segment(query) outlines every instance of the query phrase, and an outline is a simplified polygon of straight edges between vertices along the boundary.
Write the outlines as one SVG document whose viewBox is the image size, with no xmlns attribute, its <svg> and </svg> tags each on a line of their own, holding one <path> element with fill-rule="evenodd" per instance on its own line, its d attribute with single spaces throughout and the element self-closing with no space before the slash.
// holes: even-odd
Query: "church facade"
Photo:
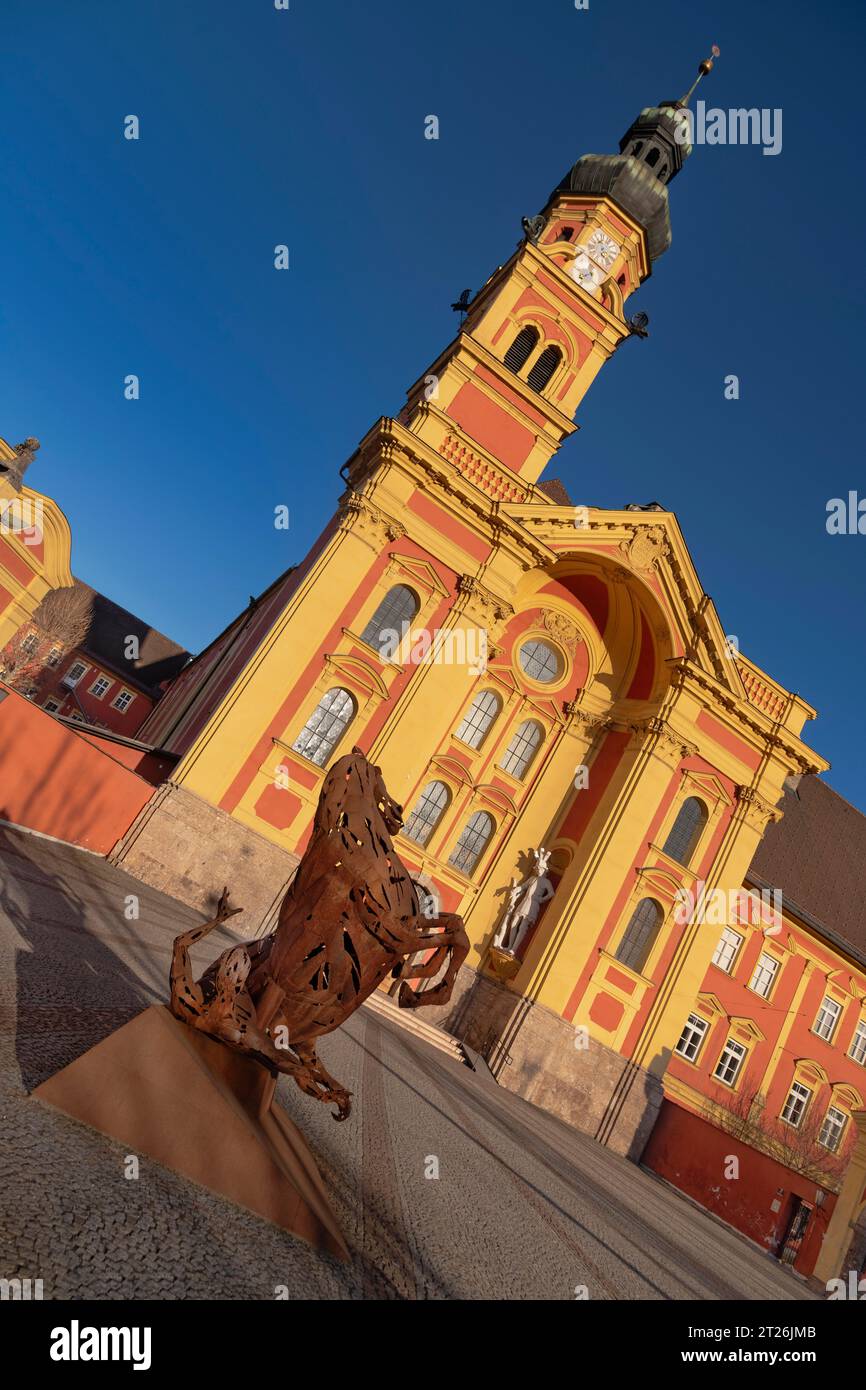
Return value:
<svg viewBox="0 0 866 1390">
<path fill-rule="evenodd" d="M 341 471 L 345 486 L 332 518 L 303 562 L 280 578 L 183 671 L 138 734 L 176 762 L 172 774 L 121 847 L 120 861 L 143 877 L 195 819 L 201 881 L 223 882 L 234 866 L 222 855 L 226 823 L 273 856 L 273 888 L 281 891 L 307 842 L 326 766 L 356 745 L 381 766 L 389 791 L 406 809 L 398 848 L 427 910 L 461 913 L 472 945 L 451 1002 L 433 1015 L 488 1059 L 500 1082 L 660 1174 L 688 1191 L 740 1181 L 741 1203 L 718 1204 L 721 1215 L 808 1274 L 820 1257 L 839 1266 L 862 1208 L 866 1166 L 861 1126 L 865 981 L 856 941 L 827 942 L 810 918 L 791 917 L 777 883 L 749 880 L 750 869 L 797 787 L 828 768 L 801 736 L 816 711 L 727 641 L 722 621 L 704 590 L 674 513 L 653 504 L 606 510 L 576 506 L 560 484 L 542 479 L 592 382 L 641 323 L 628 317 L 628 300 L 670 244 L 668 187 L 690 153 L 681 136 L 685 99 L 644 110 L 622 138 L 619 154 L 578 159 L 513 252 L 469 302 L 458 334 L 410 387 L 401 415 L 377 420 Z M 850 1165 L 822 1188 L 777 1147 L 759 1185 L 725 1176 L 730 1158 L 755 1153 L 755 1098 L 782 1113 L 796 1084 L 820 1107 Z M 549 853 L 545 899 L 514 955 L 498 949 L 505 912 L 542 845 Z M 812 998 L 845 1026 L 811 1047 L 784 1020 L 812 1006 Z M 684 1144 L 702 1157 L 702 1177 L 676 1160 Z M 721 1112 L 741 1118 L 736 1135 Z"/>
</svg>

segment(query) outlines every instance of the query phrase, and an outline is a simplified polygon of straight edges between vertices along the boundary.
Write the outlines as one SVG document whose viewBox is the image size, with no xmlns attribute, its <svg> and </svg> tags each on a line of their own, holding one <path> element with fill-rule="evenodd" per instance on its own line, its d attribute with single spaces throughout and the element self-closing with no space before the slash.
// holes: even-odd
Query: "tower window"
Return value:
<svg viewBox="0 0 866 1390">
<path fill-rule="evenodd" d="M 691 796 L 683 803 L 663 846 L 663 852 L 684 866 L 688 866 L 690 860 L 707 820 L 707 812 L 702 802 Z"/>
<path fill-rule="evenodd" d="M 548 385 L 562 358 L 561 350 L 557 346 L 550 345 L 541 353 L 528 375 L 527 379 L 528 383 L 533 390 L 539 393 Z"/>
<path fill-rule="evenodd" d="M 464 874 L 470 875 L 478 863 L 493 834 L 494 823 L 490 815 L 480 810 L 471 816 L 460 836 L 456 846 L 449 859 L 450 864 Z"/>
<path fill-rule="evenodd" d="M 504 356 L 504 365 L 516 374 L 523 367 L 537 344 L 539 337 L 538 331 L 530 325 L 521 329 Z"/>
<path fill-rule="evenodd" d="M 367 645 L 377 650 L 386 660 L 393 656 L 404 634 L 405 629 L 418 612 L 419 604 L 415 594 L 407 586 L 397 585 L 389 590 L 364 628 L 361 638 Z"/>
<path fill-rule="evenodd" d="M 636 141 L 633 146 L 631 152 L 633 156 L 637 156 L 642 148 L 644 142 L 640 141 Z"/>
<path fill-rule="evenodd" d="M 312 713 L 292 746 L 294 750 L 318 766 L 324 766 L 354 717 L 356 710 L 355 700 L 344 688 L 336 687 L 326 692 Z"/>
<path fill-rule="evenodd" d="M 431 781 L 424 788 L 414 808 L 408 818 L 403 831 L 404 835 L 422 846 L 426 844 L 439 821 L 450 799 L 447 786 L 442 781 Z"/>
<path fill-rule="evenodd" d="M 566 226 L 561 229 L 560 235 L 560 239 L 567 240 L 571 240 L 574 230 L 571 226 Z"/>
<path fill-rule="evenodd" d="M 656 148 L 652 148 L 646 158 L 646 164 L 651 167 L 654 167 L 657 163 L 660 157 L 660 151 Z"/>
<path fill-rule="evenodd" d="M 616 953 L 616 960 L 638 973 L 642 971 L 653 947 L 663 919 L 661 907 L 653 899 L 645 898 L 639 902 L 633 913 Z"/>
<path fill-rule="evenodd" d="M 479 748 L 486 734 L 499 712 L 501 705 L 499 698 L 493 691 L 488 690 L 479 693 L 474 699 L 456 731 L 456 736 L 475 750 Z"/>
</svg>

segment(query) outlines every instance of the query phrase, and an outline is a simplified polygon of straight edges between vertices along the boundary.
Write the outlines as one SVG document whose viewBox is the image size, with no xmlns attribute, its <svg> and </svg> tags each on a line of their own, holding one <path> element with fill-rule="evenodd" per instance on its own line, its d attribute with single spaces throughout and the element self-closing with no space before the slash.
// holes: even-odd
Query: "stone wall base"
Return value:
<svg viewBox="0 0 866 1390">
<path fill-rule="evenodd" d="M 135 877 L 206 913 L 214 908 L 223 886 L 228 885 L 232 902 L 244 910 L 231 922 L 232 929 L 245 936 L 260 935 L 274 924 L 283 897 L 299 862 L 298 856 L 278 846 L 218 808 L 184 788 L 168 782 L 159 787 L 107 858 Z"/>
<path fill-rule="evenodd" d="M 588 1048 L 577 1049 L 575 1028 L 550 1010 L 521 997 L 468 966 L 461 967 L 449 1004 L 419 1009 L 417 1016 L 446 1030 L 483 1055 L 499 1083 L 633 1161 L 639 1161 L 662 1105 L 663 1091 L 660 1080 L 601 1043 L 591 1039 Z"/>
</svg>

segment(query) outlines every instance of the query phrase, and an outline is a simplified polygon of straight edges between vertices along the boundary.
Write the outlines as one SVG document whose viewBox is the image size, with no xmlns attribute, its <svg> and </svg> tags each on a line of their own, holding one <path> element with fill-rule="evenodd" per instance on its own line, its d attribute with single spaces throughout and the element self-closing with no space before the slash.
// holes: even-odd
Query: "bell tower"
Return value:
<svg viewBox="0 0 866 1390">
<path fill-rule="evenodd" d="M 687 107 L 698 81 L 713 68 L 713 57 L 701 62 L 695 83 L 681 99 L 644 109 L 621 138 L 619 154 L 581 156 L 554 191 L 538 216 L 523 219 L 524 236 L 513 255 L 493 273 L 468 304 L 460 332 L 411 389 L 399 421 L 454 464 L 471 459 L 471 468 L 502 471 L 501 500 L 529 497 L 551 457 L 575 428 L 574 415 L 599 370 L 623 340 L 643 327 L 626 319 L 625 302 L 647 277 L 671 242 L 668 187 L 690 153 Z"/>
</svg>

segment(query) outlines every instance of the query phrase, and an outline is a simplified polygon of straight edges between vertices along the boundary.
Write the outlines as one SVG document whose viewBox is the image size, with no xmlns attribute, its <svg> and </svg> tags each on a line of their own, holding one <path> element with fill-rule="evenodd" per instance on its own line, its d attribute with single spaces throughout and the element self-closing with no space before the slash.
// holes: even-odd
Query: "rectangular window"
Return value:
<svg viewBox="0 0 866 1390">
<path fill-rule="evenodd" d="M 678 1055 L 691 1062 L 695 1062 L 709 1028 L 709 1022 L 697 1014 L 690 1014 L 675 1050 Z"/>
<path fill-rule="evenodd" d="M 847 1122 L 847 1114 L 830 1105 L 823 1123 L 818 1142 L 824 1147 L 834 1153 L 838 1152 Z"/>
<path fill-rule="evenodd" d="M 747 1048 L 732 1039 L 728 1039 L 715 1069 L 714 1078 L 724 1084 L 733 1087 L 740 1073 L 747 1054 Z"/>
<path fill-rule="evenodd" d="M 726 927 L 723 931 L 713 957 L 713 963 L 730 975 L 744 937 Z"/>
<path fill-rule="evenodd" d="M 863 1066 L 866 1066 L 866 1019 L 861 1019 L 858 1024 L 852 1042 L 849 1055 L 854 1061 Z"/>
<path fill-rule="evenodd" d="M 800 1083 L 794 1081 L 781 1114 L 782 1120 L 795 1128 L 799 1127 L 812 1096 L 812 1091 Z"/>
<path fill-rule="evenodd" d="M 58 665 L 62 656 L 62 648 L 56 646 L 51 648 L 46 659 L 47 666 L 54 668 Z"/>
<path fill-rule="evenodd" d="M 775 978 L 779 968 L 779 962 L 771 955 L 767 953 L 762 953 L 755 968 L 749 988 L 763 998 L 768 998 Z"/>
<path fill-rule="evenodd" d="M 39 644 L 38 634 L 34 632 L 30 632 L 23 640 L 21 644 L 22 652 L 27 655 L 32 655 L 36 650 Z"/>
<path fill-rule="evenodd" d="M 831 1041 L 842 1011 L 840 1004 L 828 996 L 824 998 L 815 1023 L 813 1031 L 824 1040 Z"/>
<path fill-rule="evenodd" d="M 112 703 L 112 707 L 123 713 L 128 708 L 134 698 L 133 693 L 124 688 L 119 693 Z"/>
<path fill-rule="evenodd" d="M 110 687 L 113 682 L 104 676 L 99 676 L 90 687 L 89 692 L 96 698 L 101 699 Z"/>
<path fill-rule="evenodd" d="M 71 686 L 76 686 L 88 669 L 87 665 L 80 661 L 75 661 L 62 678 L 64 683 Z"/>
<path fill-rule="evenodd" d="M 55 700 L 49 699 L 44 702 L 43 708 L 50 713 L 56 713 L 60 708 L 60 704 Z"/>
</svg>

